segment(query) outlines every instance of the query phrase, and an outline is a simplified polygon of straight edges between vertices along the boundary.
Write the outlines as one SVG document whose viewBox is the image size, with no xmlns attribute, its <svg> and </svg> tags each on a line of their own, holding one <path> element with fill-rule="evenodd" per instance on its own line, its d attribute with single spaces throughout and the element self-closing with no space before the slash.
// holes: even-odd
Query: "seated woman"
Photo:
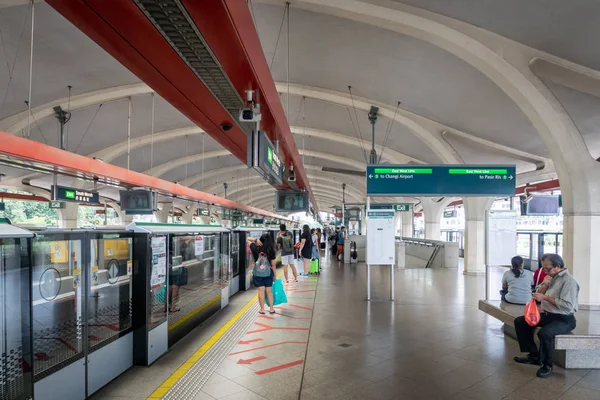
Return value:
<svg viewBox="0 0 600 400">
<path fill-rule="evenodd" d="M 531 300 L 532 296 L 531 288 L 533 284 L 533 274 L 529 271 L 523 269 L 523 259 L 519 256 L 514 256 L 511 261 L 511 269 L 505 272 L 502 279 L 503 288 L 500 292 L 502 296 L 502 301 L 511 304 L 525 305 Z"/>
<path fill-rule="evenodd" d="M 534 282 L 532 286 L 532 291 L 535 292 L 538 288 L 544 281 L 544 280 L 547 275 L 542 267 L 541 262 L 540 260 L 538 263 L 538 269 L 535 271 L 534 276 Z"/>
</svg>

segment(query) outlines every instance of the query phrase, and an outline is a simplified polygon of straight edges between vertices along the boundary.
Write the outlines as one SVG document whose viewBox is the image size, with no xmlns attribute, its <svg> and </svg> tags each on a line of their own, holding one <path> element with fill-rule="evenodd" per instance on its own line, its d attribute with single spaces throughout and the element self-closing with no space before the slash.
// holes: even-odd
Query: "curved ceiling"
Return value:
<svg viewBox="0 0 600 400">
<path fill-rule="evenodd" d="M 451 53 L 422 40 L 379 27 L 290 6 L 290 46 L 288 50 L 285 23 L 275 50 L 285 8 L 282 1 L 255 1 L 252 8 L 263 49 L 285 106 L 289 121 L 320 206 L 324 209 L 341 200 L 340 186 L 346 182 L 354 201 L 364 199 L 364 179 L 357 176 L 319 171 L 324 167 L 364 171 L 372 131 L 365 110 L 370 103 L 386 107 L 375 127 L 375 140 L 384 163 L 441 163 L 450 159 L 471 163 L 516 163 L 519 173 L 534 171 L 551 156 L 545 143 L 521 108 L 485 75 Z M 67 150 L 107 158 L 103 161 L 142 172 L 158 172 L 162 178 L 222 195 L 222 182 L 228 182 L 234 198 L 257 201 L 243 190 L 246 186 L 261 182 L 255 173 L 242 167 L 239 161 L 158 95 L 153 95 L 138 79 L 45 3 L 35 3 L 36 13 L 32 102 L 34 108 L 67 98 L 70 84 L 72 97 L 104 89 L 114 93 L 132 84 L 131 124 L 132 149 L 128 158 L 126 151 L 129 105 L 128 97 L 98 94 L 82 107 L 74 110 L 68 126 Z M 591 40 L 600 30 L 593 20 L 600 12 L 597 1 L 577 0 L 567 3 L 558 0 L 504 1 L 501 6 L 491 0 L 473 1 L 402 0 L 400 6 L 425 16 L 429 10 L 474 25 L 551 54 L 591 68 L 600 68 L 600 52 Z M 0 52 L 0 127 L 7 129 L 20 119 L 14 115 L 27 109 L 29 56 L 29 5 L 0 8 L 0 27 L 3 39 Z M 544 82 L 576 123 L 594 159 L 600 155 L 600 133 L 597 129 L 599 98 L 550 82 Z M 58 128 L 54 117 L 31 121 L 31 139 L 57 146 Z M 0 166 L 7 179 L 4 183 L 18 188 L 23 177 L 32 173 Z M 266 196 L 256 204 L 272 209 L 272 190 L 264 186 Z M 527 48 L 519 45 L 507 50 L 527 53 Z M 348 86 L 352 86 L 353 103 L 362 105 L 352 108 Z M 398 100 L 402 103 L 392 123 Z M 416 10 L 403 4 L 422 7 Z M 378 5 L 392 4 L 375 0 Z M 289 95 L 286 80 L 291 82 Z"/>
</svg>

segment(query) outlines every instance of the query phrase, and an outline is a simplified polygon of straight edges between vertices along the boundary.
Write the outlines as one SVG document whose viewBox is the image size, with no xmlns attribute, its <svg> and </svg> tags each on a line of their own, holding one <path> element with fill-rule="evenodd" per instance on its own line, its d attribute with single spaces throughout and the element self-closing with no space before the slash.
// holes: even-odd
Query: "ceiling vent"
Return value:
<svg viewBox="0 0 600 400">
<path fill-rule="evenodd" d="M 234 121 L 237 121 L 239 112 L 244 103 L 239 94 L 232 84 L 184 7 L 179 0 L 135 0 L 136 3 L 156 28 L 170 44 L 213 95 L 229 113 Z M 241 123 L 242 129 L 247 133 L 251 132 L 253 125 Z"/>
</svg>

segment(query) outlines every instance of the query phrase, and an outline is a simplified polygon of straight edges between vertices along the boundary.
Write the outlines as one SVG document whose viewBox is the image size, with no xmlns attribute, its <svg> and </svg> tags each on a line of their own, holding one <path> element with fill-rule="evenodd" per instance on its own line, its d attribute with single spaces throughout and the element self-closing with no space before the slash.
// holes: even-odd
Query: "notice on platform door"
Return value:
<svg viewBox="0 0 600 400">
<path fill-rule="evenodd" d="M 195 236 L 195 256 L 199 256 L 203 255 L 204 251 L 204 237 L 199 235 L 197 236 Z"/>
<path fill-rule="evenodd" d="M 166 236 L 158 236 L 156 237 L 152 237 L 151 243 L 152 253 L 152 263 L 151 286 L 152 287 L 163 285 L 165 283 L 166 275 L 167 256 L 166 251 Z"/>
</svg>

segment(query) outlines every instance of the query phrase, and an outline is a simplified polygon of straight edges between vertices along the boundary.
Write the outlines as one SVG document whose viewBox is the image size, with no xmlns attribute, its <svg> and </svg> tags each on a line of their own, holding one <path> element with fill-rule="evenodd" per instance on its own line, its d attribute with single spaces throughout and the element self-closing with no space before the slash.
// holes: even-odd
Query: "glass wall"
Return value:
<svg viewBox="0 0 600 400">
<path fill-rule="evenodd" d="M 191 235 L 171 236 L 169 272 L 169 288 L 168 293 L 169 327 L 177 326 L 187 316 L 196 312 L 220 294 L 220 286 L 219 282 L 220 274 L 220 247 L 219 235 L 211 234 L 209 235 Z"/>
<path fill-rule="evenodd" d="M 57 234 L 49 235 L 39 234 L 33 241 L 33 266 L 32 270 L 33 316 L 34 365 L 34 376 L 36 381 L 79 359 L 84 357 L 83 342 L 83 309 L 82 270 L 84 262 L 82 252 L 83 234 Z"/>
<path fill-rule="evenodd" d="M 32 398 L 32 361 L 30 322 L 30 282 L 29 255 L 27 243 L 27 239 L 0 239 L 0 400 L 14 400 Z"/>
</svg>

